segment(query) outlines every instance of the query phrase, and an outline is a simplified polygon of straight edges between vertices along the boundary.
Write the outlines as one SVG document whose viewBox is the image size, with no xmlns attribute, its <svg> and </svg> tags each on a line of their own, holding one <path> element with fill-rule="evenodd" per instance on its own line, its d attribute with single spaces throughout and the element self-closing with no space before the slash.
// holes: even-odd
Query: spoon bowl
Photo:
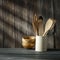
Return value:
<svg viewBox="0 0 60 60">
<path fill-rule="evenodd" d="M 53 29 L 54 26 L 56 22 L 54 19 L 49 18 L 47 22 L 46 23 L 45 28 L 45 32 L 44 30 L 43 36 L 46 36 L 49 30 Z"/>
</svg>

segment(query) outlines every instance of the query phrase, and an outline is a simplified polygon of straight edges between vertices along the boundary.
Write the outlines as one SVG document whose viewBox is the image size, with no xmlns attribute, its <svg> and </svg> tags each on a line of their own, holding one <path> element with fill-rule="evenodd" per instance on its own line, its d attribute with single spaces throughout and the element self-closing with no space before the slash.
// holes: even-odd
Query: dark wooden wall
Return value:
<svg viewBox="0 0 60 60">
<path fill-rule="evenodd" d="M 20 48 L 21 46 L 21 40 L 23 36 L 34 35 L 34 32 L 32 26 L 32 22 L 34 14 L 35 13 L 38 15 L 36 16 L 42 15 L 44 19 L 43 22 L 44 20 L 44 25 L 45 23 L 47 20 L 47 19 L 51 17 L 56 19 L 57 23 L 56 24 L 56 28 L 55 31 L 56 29 L 55 35 L 55 39 L 53 34 L 54 30 L 54 28 L 51 32 L 51 33 L 48 34 L 48 48 L 54 48 L 54 38 L 55 40 L 55 46 L 56 44 L 55 48 L 60 48 L 59 44 L 60 46 L 60 35 L 59 37 L 60 33 L 60 25 L 59 27 L 60 23 L 60 16 L 59 18 L 60 14 L 60 0 L 0 0 L 0 47 L 7 48 Z"/>
</svg>

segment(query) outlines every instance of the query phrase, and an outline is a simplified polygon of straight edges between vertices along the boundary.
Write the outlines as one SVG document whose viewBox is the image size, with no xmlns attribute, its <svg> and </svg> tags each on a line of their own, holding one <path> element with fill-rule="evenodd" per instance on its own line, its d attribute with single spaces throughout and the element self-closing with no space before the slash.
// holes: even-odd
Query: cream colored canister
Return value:
<svg viewBox="0 0 60 60">
<path fill-rule="evenodd" d="M 46 51 L 47 51 L 47 39 L 41 36 L 36 35 L 35 47 L 35 51 L 41 52 Z"/>
</svg>

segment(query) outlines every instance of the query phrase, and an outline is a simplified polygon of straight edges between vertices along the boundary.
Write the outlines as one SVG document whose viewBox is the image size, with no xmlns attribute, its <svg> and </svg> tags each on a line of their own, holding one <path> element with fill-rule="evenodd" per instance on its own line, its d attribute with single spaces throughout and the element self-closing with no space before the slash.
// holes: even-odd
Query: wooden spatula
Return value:
<svg viewBox="0 0 60 60">
<path fill-rule="evenodd" d="M 38 25 L 38 19 L 36 15 L 36 13 L 33 18 L 33 22 L 32 23 L 33 29 L 35 33 L 35 35 L 38 35 L 38 27 L 37 29 Z"/>
<path fill-rule="evenodd" d="M 50 18 L 49 18 L 47 22 L 46 21 L 45 30 L 44 32 L 43 35 L 44 37 L 48 32 L 50 30 L 53 28 L 56 22 L 56 21 Z"/>
</svg>

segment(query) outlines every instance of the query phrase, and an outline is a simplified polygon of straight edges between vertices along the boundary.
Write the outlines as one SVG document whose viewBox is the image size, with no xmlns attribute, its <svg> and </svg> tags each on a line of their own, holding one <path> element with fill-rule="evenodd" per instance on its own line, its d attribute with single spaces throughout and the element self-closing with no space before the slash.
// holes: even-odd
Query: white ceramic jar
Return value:
<svg viewBox="0 0 60 60">
<path fill-rule="evenodd" d="M 35 51 L 41 52 L 46 51 L 47 51 L 47 39 L 44 37 L 36 35 L 35 47 Z"/>
</svg>

